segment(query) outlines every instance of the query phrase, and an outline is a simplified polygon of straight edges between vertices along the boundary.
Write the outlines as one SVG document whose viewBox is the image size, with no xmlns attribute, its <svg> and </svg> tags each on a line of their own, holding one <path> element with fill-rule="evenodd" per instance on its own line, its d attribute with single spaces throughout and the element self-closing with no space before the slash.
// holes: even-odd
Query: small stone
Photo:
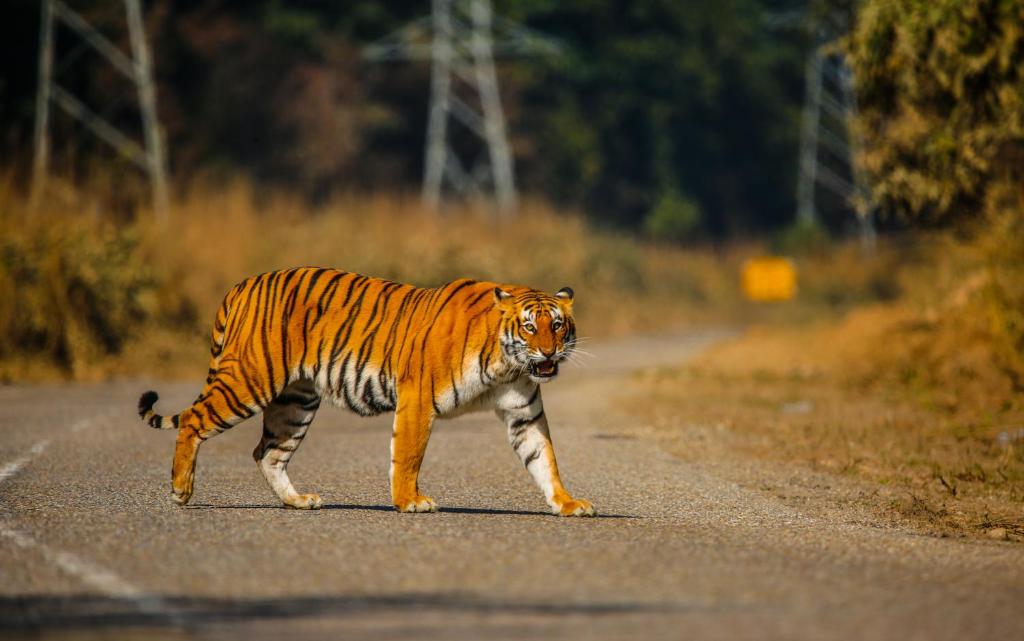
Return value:
<svg viewBox="0 0 1024 641">
<path fill-rule="evenodd" d="M 997 540 L 1008 540 L 1008 534 L 1006 528 L 1000 527 L 995 528 L 987 530 L 987 536 L 992 539 Z"/>
</svg>

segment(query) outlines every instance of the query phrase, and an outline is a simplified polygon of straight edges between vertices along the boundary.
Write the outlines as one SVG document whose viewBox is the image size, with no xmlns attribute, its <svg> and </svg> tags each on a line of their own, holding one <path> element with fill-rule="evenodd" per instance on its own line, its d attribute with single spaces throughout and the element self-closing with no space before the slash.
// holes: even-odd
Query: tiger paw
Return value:
<svg viewBox="0 0 1024 641">
<path fill-rule="evenodd" d="M 437 504 L 432 498 L 420 495 L 411 500 L 395 502 L 395 508 L 400 512 L 408 513 L 431 512 L 436 512 L 438 508 Z"/>
<path fill-rule="evenodd" d="M 172 487 L 171 498 L 174 503 L 179 506 L 185 506 L 190 500 L 192 493 L 191 488 L 181 491 Z"/>
<path fill-rule="evenodd" d="M 565 501 L 560 505 L 553 507 L 553 514 L 568 517 L 574 516 L 581 517 L 592 517 L 596 515 L 596 512 L 592 505 L 589 501 L 582 499 Z"/>
<path fill-rule="evenodd" d="M 308 493 L 294 496 L 285 501 L 285 506 L 296 509 L 315 510 L 322 508 L 322 499 L 317 493 Z"/>
</svg>

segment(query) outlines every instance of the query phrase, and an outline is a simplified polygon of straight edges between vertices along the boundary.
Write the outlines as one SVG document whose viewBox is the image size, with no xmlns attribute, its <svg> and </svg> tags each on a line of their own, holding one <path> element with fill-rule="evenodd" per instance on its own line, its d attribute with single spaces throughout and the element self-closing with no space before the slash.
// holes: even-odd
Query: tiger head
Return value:
<svg viewBox="0 0 1024 641">
<path fill-rule="evenodd" d="M 514 367 L 528 374 L 530 379 L 538 383 L 550 381 L 558 374 L 559 363 L 571 356 L 576 342 L 575 325 L 572 313 L 573 290 L 565 286 L 552 296 L 539 291 L 526 289 L 515 294 L 496 286 L 494 290 L 495 304 L 502 314 L 500 341 L 505 360 Z"/>
</svg>

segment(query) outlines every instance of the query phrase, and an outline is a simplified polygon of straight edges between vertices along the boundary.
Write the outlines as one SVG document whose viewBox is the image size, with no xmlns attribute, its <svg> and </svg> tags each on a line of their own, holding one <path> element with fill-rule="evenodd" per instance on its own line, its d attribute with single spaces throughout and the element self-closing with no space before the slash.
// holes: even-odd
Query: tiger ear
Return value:
<svg viewBox="0 0 1024 641">
<path fill-rule="evenodd" d="M 574 291 L 569 287 L 564 287 L 556 292 L 555 296 L 560 299 L 564 300 L 568 302 L 572 302 L 574 297 Z"/>
<path fill-rule="evenodd" d="M 510 303 L 514 295 L 498 287 L 494 287 L 493 294 L 495 302 L 499 307 L 503 307 Z"/>
</svg>

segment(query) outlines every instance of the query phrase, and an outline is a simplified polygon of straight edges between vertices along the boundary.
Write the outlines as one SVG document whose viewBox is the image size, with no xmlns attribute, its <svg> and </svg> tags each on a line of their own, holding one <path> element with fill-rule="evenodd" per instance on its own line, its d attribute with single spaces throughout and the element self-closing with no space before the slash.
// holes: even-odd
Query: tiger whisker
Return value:
<svg viewBox="0 0 1024 641">
<path fill-rule="evenodd" d="M 596 357 L 598 356 L 586 350 L 574 347 L 572 349 L 572 353 L 584 356 L 591 357 Z"/>
</svg>

